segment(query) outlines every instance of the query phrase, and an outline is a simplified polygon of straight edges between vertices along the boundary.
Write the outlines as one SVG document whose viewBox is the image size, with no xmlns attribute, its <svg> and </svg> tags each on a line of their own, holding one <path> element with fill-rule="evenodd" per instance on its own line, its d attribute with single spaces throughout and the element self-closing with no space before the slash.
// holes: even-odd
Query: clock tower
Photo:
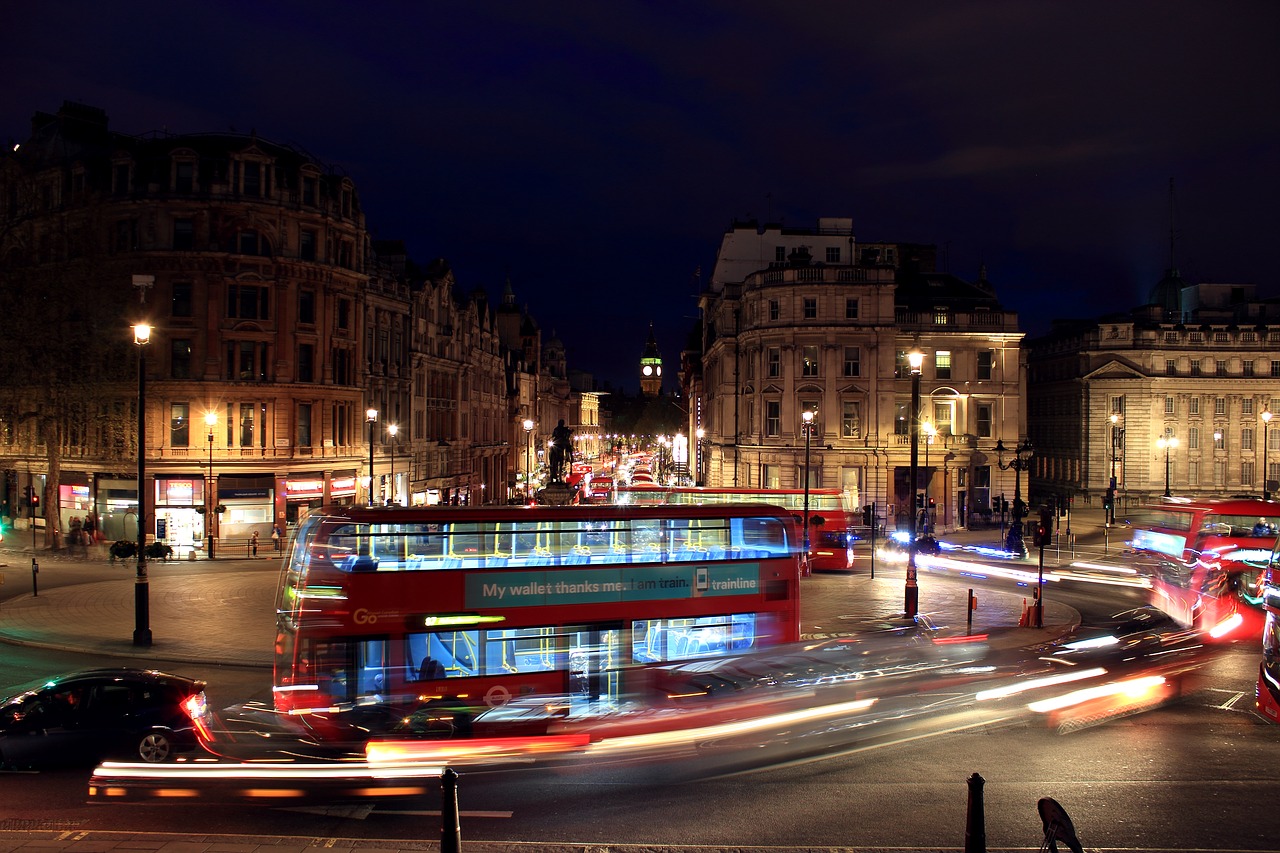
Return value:
<svg viewBox="0 0 1280 853">
<path fill-rule="evenodd" d="M 641 394 L 648 396 L 659 396 L 662 388 L 662 362 L 659 352 L 651 323 L 649 335 L 640 364 Z"/>
</svg>

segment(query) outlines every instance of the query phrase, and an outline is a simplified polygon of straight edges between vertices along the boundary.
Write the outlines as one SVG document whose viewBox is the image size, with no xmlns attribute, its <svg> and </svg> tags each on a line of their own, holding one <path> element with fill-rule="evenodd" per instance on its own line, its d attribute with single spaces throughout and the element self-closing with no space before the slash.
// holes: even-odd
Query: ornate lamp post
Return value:
<svg viewBox="0 0 1280 853">
<path fill-rule="evenodd" d="M 1034 451 L 1029 439 L 1025 439 L 1013 452 L 1013 457 L 1007 464 L 1003 460 L 1003 456 L 1007 451 L 1001 439 L 996 442 L 997 465 L 1003 470 L 1015 470 L 1015 488 L 1012 521 L 1006 542 L 1006 551 L 1025 557 L 1027 553 L 1022 532 L 1022 520 L 1026 514 L 1020 491 L 1020 475 L 1022 471 L 1029 470 Z"/>
<path fill-rule="evenodd" d="M 366 410 L 366 418 L 369 430 L 369 482 L 367 499 L 368 507 L 376 506 L 376 501 L 374 497 L 374 431 L 378 418 L 378 410 L 371 407 Z"/>
<path fill-rule="evenodd" d="M 396 505 L 396 483 L 394 471 L 395 449 L 395 443 L 398 432 L 398 425 L 393 423 L 387 425 L 387 431 L 391 438 L 390 447 L 390 497 L 386 504 L 391 505 Z"/>
<path fill-rule="evenodd" d="M 526 470 L 525 472 L 526 500 L 531 501 L 533 496 L 532 489 L 532 432 L 536 423 L 531 419 L 526 418 L 522 423 L 523 428 L 526 433 Z"/>
<path fill-rule="evenodd" d="M 810 552 L 811 554 L 809 503 L 810 479 L 810 452 L 814 415 L 813 411 L 804 411 L 802 415 L 802 428 L 805 438 L 803 513 L 804 543 L 803 571 L 806 576 L 810 573 Z"/>
<path fill-rule="evenodd" d="M 1263 424 L 1263 448 L 1264 452 L 1263 456 L 1262 477 L 1262 496 L 1264 500 L 1270 500 L 1268 460 L 1268 452 L 1269 448 L 1268 439 L 1268 427 L 1273 415 L 1267 408 L 1261 413 L 1261 417 Z"/>
<path fill-rule="evenodd" d="M 1164 450 L 1165 458 L 1165 480 L 1164 497 L 1171 497 L 1170 478 L 1170 472 L 1171 468 L 1170 453 L 1171 449 L 1177 447 L 1179 443 L 1177 437 L 1167 433 L 1156 440 L 1157 446 Z"/>
<path fill-rule="evenodd" d="M 146 368 L 145 352 L 152 329 L 147 323 L 140 323 L 133 326 L 134 342 L 138 349 L 137 476 L 137 489 L 138 503 L 137 558 L 135 584 L 135 627 L 132 640 L 134 646 L 151 646 L 152 634 L 149 624 L 149 584 L 146 561 L 147 501 L 145 484 Z"/>
<path fill-rule="evenodd" d="M 918 519 L 917 503 L 919 470 L 918 471 L 920 427 L 919 418 L 920 394 L 920 380 L 924 356 L 919 350 L 913 349 L 908 355 L 911 377 L 911 397 L 909 417 L 910 443 L 910 459 L 911 527 L 911 536 L 908 549 L 908 560 L 905 587 L 905 614 L 907 618 L 915 618 L 918 612 L 918 593 L 916 555 L 916 546 Z"/>
<path fill-rule="evenodd" d="M 207 437 L 209 456 L 209 475 L 206 485 L 206 501 L 205 520 L 208 543 L 207 554 L 209 559 L 215 559 L 215 532 L 214 525 L 217 512 L 218 500 L 214 491 L 213 462 L 214 430 L 217 420 L 216 412 L 210 411 L 205 414 L 205 420 L 208 427 Z"/>
</svg>

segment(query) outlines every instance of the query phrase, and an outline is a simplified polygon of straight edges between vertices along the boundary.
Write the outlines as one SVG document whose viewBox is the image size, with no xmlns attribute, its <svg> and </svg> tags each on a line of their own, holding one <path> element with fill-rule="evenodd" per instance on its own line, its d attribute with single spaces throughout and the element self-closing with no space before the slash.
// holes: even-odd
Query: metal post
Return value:
<svg viewBox="0 0 1280 853">
<path fill-rule="evenodd" d="M 918 490 L 920 377 L 924 354 L 913 350 L 908 356 L 911 372 L 911 400 L 909 416 L 910 450 L 911 536 L 908 549 L 908 560 L 905 587 L 905 614 L 907 618 L 915 618 L 918 613 L 918 588 L 916 559 L 918 510 L 917 503 Z"/>
<path fill-rule="evenodd" d="M 137 475 L 138 518 L 135 590 L 135 628 L 133 634 L 133 646 L 151 646 L 152 634 L 149 624 L 149 584 L 145 551 L 147 527 L 147 503 L 145 469 L 146 409 L 145 382 L 146 376 L 145 348 L 149 340 L 150 327 L 145 324 L 134 326 L 135 342 L 138 348 Z"/>
<path fill-rule="evenodd" d="M 441 838 L 440 849 L 441 853 L 461 853 L 461 834 L 457 792 L 458 782 L 458 774 L 452 768 L 446 767 L 441 776 Z"/>
<path fill-rule="evenodd" d="M 985 819 L 983 789 L 985 780 L 978 774 L 974 772 L 968 780 L 968 801 L 966 821 L 964 853 L 986 853 Z"/>
</svg>

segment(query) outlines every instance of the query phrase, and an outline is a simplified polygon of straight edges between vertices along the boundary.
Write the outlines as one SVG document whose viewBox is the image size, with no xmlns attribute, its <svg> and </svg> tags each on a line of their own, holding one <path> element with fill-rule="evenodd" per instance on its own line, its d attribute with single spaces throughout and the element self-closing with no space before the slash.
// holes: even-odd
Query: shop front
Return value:
<svg viewBox="0 0 1280 853">
<path fill-rule="evenodd" d="M 286 477 L 283 481 L 284 514 L 287 527 L 295 526 L 301 517 L 310 511 L 325 505 L 349 505 L 355 502 L 357 490 L 357 479 L 353 471 L 332 473 L 302 474 Z"/>
</svg>

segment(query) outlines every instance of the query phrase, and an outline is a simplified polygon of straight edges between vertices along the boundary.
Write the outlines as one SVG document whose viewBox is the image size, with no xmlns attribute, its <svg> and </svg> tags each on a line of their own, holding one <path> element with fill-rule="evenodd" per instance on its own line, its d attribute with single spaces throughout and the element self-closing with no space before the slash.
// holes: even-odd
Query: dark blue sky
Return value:
<svg viewBox="0 0 1280 853">
<path fill-rule="evenodd" d="M 1257 284 L 1264 294 L 1277 295 L 1274 242 L 1280 230 L 1280 3 L 1137 0 L 844 2 L 401 2 L 127 0 L 121 4 L 68 0 L 9 7 L 0 66 L 0 136 L 24 140 L 32 114 L 74 99 L 106 109 L 113 129 L 125 133 L 239 131 L 297 145 L 356 180 L 374 237 L 404 240 L 417 261 L 447 257 L 464 289 L 483 286 L 495 297 L 509 274 L 518 297 L 567 347 L 569 363 L 634 392 L 636 367 L 652 322 L 665 360 L 674 365 L 696 315 L 695 269 L 709 275 L 721 235 L 732 219 L 751 216 L 807 227 L 820 216 L 852 216 L 858 239 L 936 243 L 947 270 L 971 280 L 984 262 L 1002 300 L 1034 335 L 1056 317 L 1092 315 L 1141 303 L 1170 262 L 1170 178 L 1175 182 L 1174 257 L 1186 280 Z"/>
</svg>

